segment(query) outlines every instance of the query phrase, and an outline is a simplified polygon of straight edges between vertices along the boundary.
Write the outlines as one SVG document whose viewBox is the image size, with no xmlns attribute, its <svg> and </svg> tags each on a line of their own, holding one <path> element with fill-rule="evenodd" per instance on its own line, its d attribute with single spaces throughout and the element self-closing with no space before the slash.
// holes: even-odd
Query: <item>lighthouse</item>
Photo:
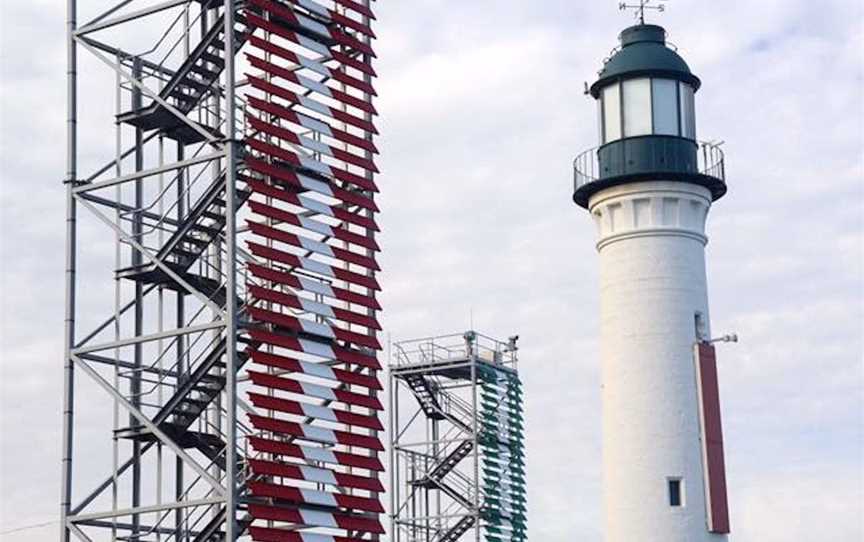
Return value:
<svg viewBox="0 0 864 542">
<path fill-rule="evenodd" d="M 589 212 L 597 231 L 596 247 L 600 261 L 600 290 L 603 429 L 603 483 L 606 542 L 718 542 L 728 540 L 729 525 L 716 360 L 711 333 L 705 262 L 706 220 L 712 205 L 726 193 L 723 153 L 717 145 L 697 140 L 695 98 L 702 82 L 667 42 L 664 28 L 643 21 L 620 32 L 620 43 L 586 92 L 597 102 L 599 146 L 579 154 L 574 163 L 574 202 Z"/>
</svg>

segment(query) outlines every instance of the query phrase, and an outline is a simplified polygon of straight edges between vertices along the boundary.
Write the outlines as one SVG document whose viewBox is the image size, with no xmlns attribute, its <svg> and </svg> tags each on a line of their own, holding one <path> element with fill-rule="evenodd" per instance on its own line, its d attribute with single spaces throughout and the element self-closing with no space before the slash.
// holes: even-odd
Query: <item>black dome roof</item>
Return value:
<svg viewBox="0 0 864 542">
<path fill-rule="evenodd" d="M 597 98 L 601 89 L 614 81 L 645 76 L 665 77 L 683 81 L 698 89 L 701 84 L 700 80 L 692 73 L 684 59 L 673 50 L 666 46 L 664 29 L 657 25 L 641 24 L 624 29 L 620 34 L 621 48 L 605 64 L 599 75 L 599 79 L 590 88 L 591 95 Z"/>
</svg>

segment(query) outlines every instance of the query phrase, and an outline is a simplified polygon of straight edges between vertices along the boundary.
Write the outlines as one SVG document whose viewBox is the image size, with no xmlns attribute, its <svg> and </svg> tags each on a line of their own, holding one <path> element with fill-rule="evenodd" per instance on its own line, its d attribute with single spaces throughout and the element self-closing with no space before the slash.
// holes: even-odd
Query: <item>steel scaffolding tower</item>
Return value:
<svg viewBox="0 0 864 542">
<path fill-rule="evenodd" d="M 394 342 L 389 373 L 389 395 L 391 542 L 454 542 L 461 540 L 500 542 L 525 540 L 526 517 L 521 383 L 517 371 L 517 336 L 502 342 L 472 331 L 460 334 Z"/>
<path fill-rule="evenodd" d="M 372 0 L 120 0 L 80 26 L 77 1 L 67 0 L 67 232 L 61 539 L 179 542 L 232 541 L 244 536 L 264 542 L 377 540 L 382 532 L 380 422 L 377 293 L 374 115 Z M 102 479 L 79 478 L 77 464 L 88 462 L 78 453 L 75 387 L 83 378 L 104 390 L 105 436 L 113 455 Z M 79 73 L 78 51 L 97 59 L 114 80 L 99 98 L 114 105 L 115 121 L 100 140 L 84 140 L 91 148 L 78 148 L 78 79 L 95 88 L 100 73 Z M 84 329 L 75 302 L 85 299 L 89 310 L 103 296 L 114 308 L 96 327 Z M 81 175 L 78 157 L 98 155 L 97 141 L 114 141 L 114 151 L 101 167 Z M 100 222 L 104 238 L 79 237 L 79 217 Z M 78 269 L 82 254 L 101 263 Z M 111 276 L 111 287 L 91 287 L 100 277 Z"/>
</svg>

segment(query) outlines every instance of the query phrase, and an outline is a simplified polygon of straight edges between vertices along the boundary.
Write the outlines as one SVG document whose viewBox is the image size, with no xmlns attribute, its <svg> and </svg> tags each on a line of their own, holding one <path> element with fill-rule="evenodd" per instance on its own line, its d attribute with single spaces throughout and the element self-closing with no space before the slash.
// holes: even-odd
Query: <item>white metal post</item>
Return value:
<svg viewBox="0 0 864 542">
<path fill-rule="evenodd" d="M 225 189 L 226 213 L 226 264 L 225 268 L 226 280 L 226 385 L 225 392 L 226 426 L 226 521 L 225 532 L 227 541 L 232 542 L 237 539 L 238 533 L 236 518 L 237 494 L 236 420 L 237 366 L 237 332 L 236 237 L 236 178 L 235 103 L 235 64 L 234 60 L 235 46 L 235 0 L 224 0 L 225 86 L 226 127 L 225 132 L 227 138 L 225 147 L 226 157 Z"/>
<path fill-rule="evenodd" d="M 75 295 L 76 253 L 76 204 L 73 191 L 77 175 L 77 52 L 74 38 L 77 22 L 77 9 L 76 0 L 67 0 L 67 108 L 66 193 L 67 205 L 66 228 L 66 267 L 64 341 L 64 385 L 61 484 L 61 527 L 60 538 L 61 542 L 69 542 L 70 532 L 66 522 L 70 512 L 72 493 L 72 457 L 74 398 L 74 369 L 71 357 L 71 351 L 75 344 Z"/>
</svg>

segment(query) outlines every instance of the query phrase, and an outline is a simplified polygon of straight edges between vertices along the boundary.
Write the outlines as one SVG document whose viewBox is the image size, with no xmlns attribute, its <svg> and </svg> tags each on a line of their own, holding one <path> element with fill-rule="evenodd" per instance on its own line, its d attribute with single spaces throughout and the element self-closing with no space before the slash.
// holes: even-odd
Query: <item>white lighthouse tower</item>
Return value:
<svg viewBox="0 0 864 542">
<path fill-rule="evenodd" d="M 726 194 L 722 152 L 715 146 L 696 141 L 694 97 L 701 84 L 682 58 L 666 44 L 664 28 L 642 22 L 621 32 L 619 48 L 605 64 L 589 93 L 599 104 L 600 145 L 576 158 L 574 202 L 589 211 L 598 231 L 597 249 L 600 257 L 603 429 L 603 476 L 606 542 L 725 542 L 729 528 L 714 350 L 711 345 L 705 259 L 706 219 L 713 202 Z"/>
</svg>

